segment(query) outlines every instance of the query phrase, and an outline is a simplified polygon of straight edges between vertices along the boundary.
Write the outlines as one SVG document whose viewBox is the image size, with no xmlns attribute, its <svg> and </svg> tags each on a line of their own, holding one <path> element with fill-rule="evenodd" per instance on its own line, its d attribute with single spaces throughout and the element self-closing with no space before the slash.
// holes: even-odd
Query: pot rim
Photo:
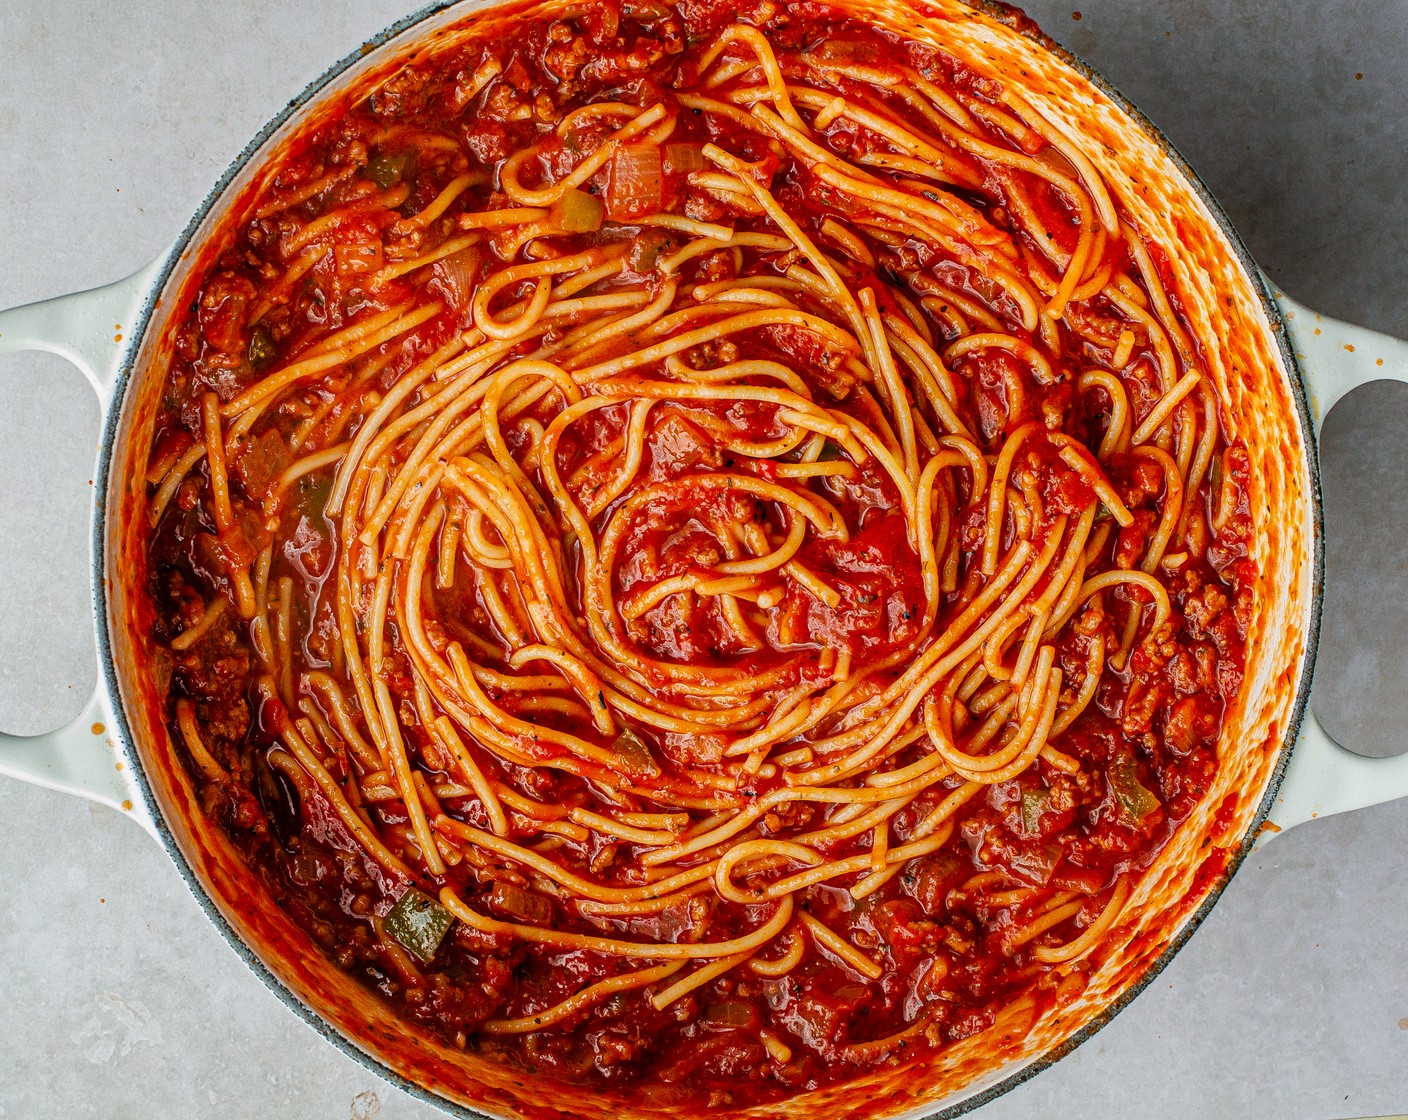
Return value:
<svg viewBox="0 0 1408 1120">
<path fill-rule="evenodd" d="M 136 739 L 123 701 L 109 628 L 106 572 L 109 490 L 119 433 L 138 358 L 166 287 L 205 220 L 223 203 L 228 189 L 270 138 L 363 59 L 449 9 L 465 6 L 467 15 L 499 6 L 506 0 L 434 0 L 377 32 L 322 71 L 272 117 L 233 158 L 166 253 L 142 305 L 112 385 L 112 402 L 103 424 L 95 484 L 91 579 L 101 681 L 111 699 L 118 737 L 135 764 L 130 768 L 157 837 L 201 909 L 231 948 L 278 999 L 312 1029 L 363 1068 L 423 1102 L 467 1120 L 494 1120 L 490 1115 L 442 1096 L 396 1072 L 301 1000 L 241 938 L 220 911 L 180 849 L 165 820 L 135 748 Z M 1162 150 L 1205 207 L 1230 246 L 1268 322 L 1287 378 L 1305 449 L 1312 532 L 1311 583 L 1304 655 L 1279 753 L 1256 812 L 1222 873 L 1152 964 L 1082 1028 L 1048 1052 L 1003 1076 L 999 1081 L 962 1099 L 914 1114 L 924 1120 L 951 1120 L 992 1102 L 1064 1058 L 1108 1024 L 1163 972 L 1213 909 L 1251 851 L 1275 801 L 1307 711 L 1320 634 L 1324 587 L 1324 515 L 1317 440 L 1302 370 L 1290 342 L 1284 315 L 1268 282 L 1215 196 L 1160 128 L 1092 66 L 1053 39 L 1022 13 L 1001 0 L 958 0 L 1040 46 L 1104 94 Z"/>
</svg>

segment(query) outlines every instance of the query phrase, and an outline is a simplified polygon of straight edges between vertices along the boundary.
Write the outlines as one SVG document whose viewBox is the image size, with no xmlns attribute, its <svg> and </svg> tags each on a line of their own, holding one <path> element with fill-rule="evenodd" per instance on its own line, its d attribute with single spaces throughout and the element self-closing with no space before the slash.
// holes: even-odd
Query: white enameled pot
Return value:
<svg viewBox="0 0 1408 1120">
<path fill-rule="evenodd" d="M 1128 181 L 1131 167 L 1145 177 L 1141 195 L 1123 201 L 1178 217 L 1194 325 L 1228 342 L 1221 368 L 1212 371 L 1227 408 L 1261 465 L 1262 586 L 1244 704 L 1228 725 L 1225 779 L 1200 817 L 1187 823 L 1136 899 L 1149 919 L 1131 927 L 1131 950 L 1103 967 L 1086 1000 L 1061 1024 L 1045 1024 L 1027 1041 L 996 1054 L 962 1046 L 935 1064 L 925 1086 L 901 1088 L 879 1076 L 824 1102 L 806 1099 L 784 1115 L 868 1115 L 945 1115 L 969 1108 L 1021 1080 L 1103 1024 L 1163 967 L 1218 896 L 1228 876 L 1254 844 L 1303 821 L 1408 795 L 1408 757 L 1382 760 L 1354 756 L 1329 739 L 1308 707 L 1318 632 L 1323 551 L 1315 435 L 1334 402 L 1358 385 L 1385 377 L 1408 381 L 1408 344 L 1316 315 L 1268 287 L 1215 204 L 1158 133 L 1099 79 L 1049 44 L 948 0 L 917 15 L 895 0 L 854 0 L 851 6 L 957 51 L 982 52 L 989 65 L 1021 76 L 1030 98 L 1071 133 L 1091 137 L 1091 157 L 1112 182 Z M 104 418 L 92 523 L 92 603 L 99 661 L 99 686 L 79 717 L 57 732 L 30 738 L 0 736 L 0 773 L 101 801 L 132 816 L 164 845 L 224 935 L 258 973 L 335 1043 L 412 1091 L 468 1113 L 511 1114 L 526 1091 L 510 1077 L 432 1050 L 409 1054 L 391 1034 L 395 1021 L 330 968 L 297 959 L 304 942 L 275 918 L 230 903 L 245 882 L 226 847 L 201 818 L 174 758 L 144 666 L 145 636 L 135 631 L 125 560 L 141 542 L 133 516 L 161 370 L 168 317 L 201 267 L 204 242 L 258 179 L 259 168 L 291 132 L 340 95 L 467 17 L 474 2 L 416 14 L 329 70 L 254 140 L 221 180 L 172 249 L 133 277 L 97 289 L 0 312 L 0 351 L 49 349 L 78 365 L 97 392 Z M 1225 855 L 1217 874 L 1202 882 L 1192 861 L 1210 837 Z M 627 1116 L 618 1101 L 573 1099 L 563 1105 L 584 1116 Z M 1222 803 L 1232 806 L 1231 823 L 1215 827 L 1211 814 Z M 1153 222 L 1152 236 L 1171 241 L 1173 227 Z"/>
</svg>

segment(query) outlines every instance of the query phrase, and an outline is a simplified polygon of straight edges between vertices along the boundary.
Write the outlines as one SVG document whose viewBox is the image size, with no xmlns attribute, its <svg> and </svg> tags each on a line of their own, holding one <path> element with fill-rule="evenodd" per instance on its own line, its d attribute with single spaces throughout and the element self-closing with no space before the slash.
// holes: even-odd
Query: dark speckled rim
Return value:
<svg viewBox="0 0 1408 1120">
<path fill-rule="evenodd" d="M 1095 1019 L 1051 1052 L 965 1099 L 924 1113 L 926 1120 L 949 1120 L 983 1106 L 1049 1067 L 1094 1035 L 1153 982 L 1203 922 L 1251 850 L 1272 807 L 1306 711 L 1319 638 L 1323 592 L 1323 511 L 1316 439 L 1303 379 L 1275 295 L 1217 200 L 1157 126 L 1092 67 L 1060 45 L 1007 5 L 987 0 L 963 1 L 1042 46 L 1108 96 L 1165 152 L 1207 208 L 1234 251 L 1270 323 L 1289 380 L 1307 454 L 1313 528 L 1312 599 L 1304 659 L 1280 755 L 1256 814 L 1222 877 L 1152 965 Z M 164 288 L 202 222 L 219 206 L 226 190 L 268 139 L 284 124 L 366 55 L 464 0 L 440 0 L 402 18 L 327 68 L 281 109 L 237 155 L 202 202 L 169 252 L 143 305 L 113 388 L 113 405 L 106 419 L 98 464 L 91 573 L 99 658 L 103 679 L 114 708 L 119 735 L 131 758 L 137 759 L 134 736 L 122 704 L 107 621 L 106 560 L 106 501 L 123 406 L 138 354 Z M 492 1120 L 486 1114 L 448 1100 L 402 1077 L 357 1045 L 295 996 L 239 937 L 215 905 L 178 848 L 140 765 L 133 765 L 135 778 L 160 840 L 203 911 L 242 960 L 292 1012 L 359 1065 L 421 1101 L 468 1120 Z"/>
</svg>

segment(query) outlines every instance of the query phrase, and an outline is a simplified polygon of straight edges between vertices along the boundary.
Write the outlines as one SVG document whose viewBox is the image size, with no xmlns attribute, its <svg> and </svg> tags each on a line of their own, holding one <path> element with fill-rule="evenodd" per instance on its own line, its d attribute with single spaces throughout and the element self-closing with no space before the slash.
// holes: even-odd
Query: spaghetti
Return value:
<svg viewBox="0 0 1408 1120">
<path fill-rule="evenodd" d="M 772 1099 L 1035 1014 L 1099 957 L 1144 866 L 1196 802 L 1214 770 L 1222 707 L 1240 685 L 1248 528 L 1240 449 L 1220 431 L 1215 395 L 1155 247 L 1073 143 L 1014 90 L 817 4 L 668 7 L 596 1 L 525 21 L 517 45 L 472 40 L 401 71 L 286 152 L 226 239 L 181 321 L 149 478 L 155 634 L 174 661 L 170 711 L 204 801 L 326 951 L 448 1038 L 563 1077 L 654 1081 L 680 1101 Z M 707 1070 L 759 1071 L 720 1090 Z"/>
</svg>

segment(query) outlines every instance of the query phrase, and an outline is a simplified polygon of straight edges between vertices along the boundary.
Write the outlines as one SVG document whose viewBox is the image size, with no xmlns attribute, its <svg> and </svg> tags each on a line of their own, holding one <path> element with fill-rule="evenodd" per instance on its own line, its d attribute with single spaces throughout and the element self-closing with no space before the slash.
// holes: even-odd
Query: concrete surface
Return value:
<svg viewBox="0 0 1408 1120">
<path fill-rule="evenodd" d="M 439 1113 L 358 1068 L 289 1013 L 219 939 L 162 851 L 136 828 L 107 810 L 0 779 L 0 1116 L 47 1118 L 327 1117 L 331 1120 L 425 1120 Z M 1321 1120 L 1408 1108 L 1408 959 L 1402 939 L 1408 871 L 1408 801 L 1308 825 L 1276 840 L 1242 870 L 1211 917 L 1157 982 L 1112 1024 L 1070 1057 L 982 1111 L 983 1118 L 1232 1117 Z M 1403 159 L 1408 106 L 1408 4 L 1293 0 L 1066 0 L 1028 5 L 1054 35 L 1100 68 L 1163 128 L 1206 178 L 1275 282 L 1319 310 L 1391 332 L 1408 334 L 1408 182 Z M 0 308 L 113 279 L 147 262 L 175 235 L 234 152 L 321 68 L 408 10 L 394 0 L 349 0 L 337 10 L 285 0 L 206 4 L 6 0 L 0 21 Z M 0 356 L 0 629 L 0 728 L 28 732 L 55 726 L 76 710 L 93 682 L 91 639 L 84 625 L 85 509 L 98 412 L 84 381 L 56 358 Z M 1408 535 L 1401 476 L 1408 389 L 1363 390 L 1332 416 L 1326 447 L 1332 543 L 1329 630 L 1316 706 L 1335 733 L 1369 751 L 1400 749 L 1408 695 L 1408 573 L 1392 546 Z"/>
</svg>

